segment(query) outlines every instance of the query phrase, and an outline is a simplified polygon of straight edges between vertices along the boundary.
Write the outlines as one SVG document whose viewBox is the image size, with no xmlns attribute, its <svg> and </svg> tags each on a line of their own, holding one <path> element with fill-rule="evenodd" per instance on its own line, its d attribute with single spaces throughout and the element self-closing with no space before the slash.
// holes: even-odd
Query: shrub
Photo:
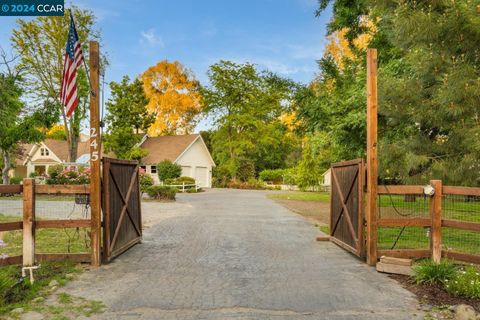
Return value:
<svg viewBox="0 0 480 320">
<path fill-rule="evenodd" d="M 195 179 L 187 176 L 183 176 L 175 179 L 167 179 L 163 182 L 167 185 L 180 185 L 184 183 L 187 184 L 195 184 Z"/>
<path fill-rule="evenodd" d="M 186 189 L 186 192 L 189 193 L 195 193 L 202 192 L 202 189 L 201 188 L 197 189 L 193 188 Z"/>
<path fill-rule="evenodd" d="M 291 168 L 287 170 L 286 171 L 283 177 L 283 183 L 289 185 L 296 185 L 297 183 L 297 168 Z"/>
<path fill-rule="evenodd" d="M 175 188 L 163 186 L 152 186 L 147 189 L 147 191 L 148 195 L 152 198 L 158 200 L 175 200 L 176 192 L 177 194 L 177 189 Z"/>
<path fill-rule="evenodd" d="M 227 184 L 227 188 L 244 189 L 262 190 L 266 189 L 266 187 L 263 181 L 261 181 L 254 179 L 250 179 L 246 182 L 234 182 L 232 181 Z"/>
<path fill-rule="evenodd" d="M 149 187 L 153 186 L 154 182 L 153 178 L 142 169 L 143 170 L 140 170 L 139 178 L 140 190 L 142 193 L 147 191 Z"/>
<path fill-rule="evenodd" d="M 21 183 L 23 179 L 20 177 L 11 177 L 10 180 L 10 184 L 12 185 L 16 185 L 21 184 Z"/>
<path fill-rule="evenodd" d="M 259 177 L 260 180 L 265 181 L 271 182 L 275 184 L 279 184 L 283 182 L 284 176 L 288 170 L 284 169 L 268 169 L 260 172 Z"/>
<path fill-rule="evenodd" d="M 63 169 L 59 172 L 55 169 L 56 170 L 51 169 L 54 174 L 48 177 L 46 183 L 49 184 L 67 184 L 71 185 L 86 184 L 90 184 L 90 168 L 80 167 L 79 168 L 73 167 L 68 167 Z"/>
<path fill-rule="evenodd" d="M 454 264 L 450 261 L 445 259 L 438 264 L 434 262 L 430 259 L 426 259 L 416 264 L 413 268 L 413 277 L 416 283 L 427 284 L 429 285 L 434 284 L 441 284 L 454 278 L 456 273 L 456 268 Z"/>
<path fill-rule="evenodd" d="M 177 164 L 175 164 L 168 160 L 165 160 L 157 164 L 157 172 L 158 176 L 161 181 L 164 181 L 168 179 L 173 179 L 177 178 L 181 176 L 182 170 L 181 166 Z"/>
<path fill-rule="evenodd" d="M 480 297 L 480 274 L 478 270 L 473 266 L 468 266 L 463 270 L 459 270 L 454 277 L 450 280 L 445 280 L 445 289 L 451 294 L 458 296 L 466 296 L 464 297 L 479 299 Z"/>
</svg>

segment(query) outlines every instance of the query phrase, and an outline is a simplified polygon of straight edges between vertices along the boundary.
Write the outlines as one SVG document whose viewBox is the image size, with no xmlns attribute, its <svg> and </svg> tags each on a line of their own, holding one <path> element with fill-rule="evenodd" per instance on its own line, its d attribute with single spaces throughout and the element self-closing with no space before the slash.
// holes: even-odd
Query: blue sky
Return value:
<svg viewBox="0 0 480 320">
<path fill-rule="evenodd" d="M 299 82 L 308 83 L 314 76 L 318 69 L 315 61 L 322 56 L 325 43 L 325 27 L 331 16 L 331 11 L 326 12 L 319 19 L 313 16 L 318 0 L 206 0 L 146 1 L 80 0 L 66 2 L 75 4 L 80 7 L 93 10 L 98 19 L 97 25 L 102 34 L 102 50 L 108 54 L 110 65 L 105 77 L 107 82 L 120 80 L 123 75 L 136 76 L 162 59 L 177 60 L 193 71 L 197 79 L 206 84 L 208 67 L 221 59 L 254 63 L 263 69 L 267 69 Z M 8 50 L 11 30 L 15 25 L 15 17 L 0 17 L 0 45 Z"/>
</svg>

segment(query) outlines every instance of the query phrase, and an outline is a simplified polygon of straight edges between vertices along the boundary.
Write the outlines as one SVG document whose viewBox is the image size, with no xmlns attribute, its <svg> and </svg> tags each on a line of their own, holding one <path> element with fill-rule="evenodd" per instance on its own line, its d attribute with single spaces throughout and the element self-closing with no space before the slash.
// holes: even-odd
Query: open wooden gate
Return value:
<svg viewBox="0 0 480 320">
<path fill-rule="evenodd" d="M 345 249 L 360 257 L 364 257 L 364 197 L 363 193 L 364 179 L 365 172 L 363 159 L 355 159 L 357 160 L 346 161 L 332 164 L 331 169 L 331 208 L 330 231 L 330 240 Z"/>
<path fill-rule="evenodd" d="M 137 243 L 141 241 L 142 234 L 141 223 L 141 209 L 139 183 L 139 169 L 137 161 L 122 160 L 107 158 L 103 158 L 103 223 L 104 227 L 103 240 L 103 260 L 107 263 Z"/>
</svg>

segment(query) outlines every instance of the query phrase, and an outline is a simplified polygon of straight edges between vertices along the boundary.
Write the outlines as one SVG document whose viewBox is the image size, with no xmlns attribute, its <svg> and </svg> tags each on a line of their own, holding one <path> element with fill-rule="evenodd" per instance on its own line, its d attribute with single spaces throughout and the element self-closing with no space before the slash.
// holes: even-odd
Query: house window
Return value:
<svg viewBox="0 0 480 320">
<path fill-rule="evenodd" d="M 140 167 L 144 173 L 145 171 L 146 173 L 146 166 L 140 166 Z"/>
<path fill-rule="evenodd" d="M 41 148 L 40 150 L 41 154 L 41 156 L 49 156 L 49 150 L 45 148 Z"/>
<path fill-rule="evenodd" d="M 157 173 L 157 169 L 156 166 L 152 165 L 151 168 L 151 172 L 152 174 L 156 174 Z"/>
</svg>

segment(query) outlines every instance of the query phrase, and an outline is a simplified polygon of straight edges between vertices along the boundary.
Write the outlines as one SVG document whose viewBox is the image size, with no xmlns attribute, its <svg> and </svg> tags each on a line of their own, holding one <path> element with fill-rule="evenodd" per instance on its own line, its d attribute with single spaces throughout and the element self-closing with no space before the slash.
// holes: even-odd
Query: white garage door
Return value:
<svg viewBox="0 0 480 320">
<path fill-rule="evenodd" d="M 207 179 L 208 169 L 205 167 L 196 167 L 195 174 L 196 183 L 201 187 L 207 187 Z"/>
<path fill-rule="evenodd" d="M 192 175 L 192 167 L 190 166 L 182 166 L 182 176 L 185 176 L 195 178 Z"/>
</svg>

